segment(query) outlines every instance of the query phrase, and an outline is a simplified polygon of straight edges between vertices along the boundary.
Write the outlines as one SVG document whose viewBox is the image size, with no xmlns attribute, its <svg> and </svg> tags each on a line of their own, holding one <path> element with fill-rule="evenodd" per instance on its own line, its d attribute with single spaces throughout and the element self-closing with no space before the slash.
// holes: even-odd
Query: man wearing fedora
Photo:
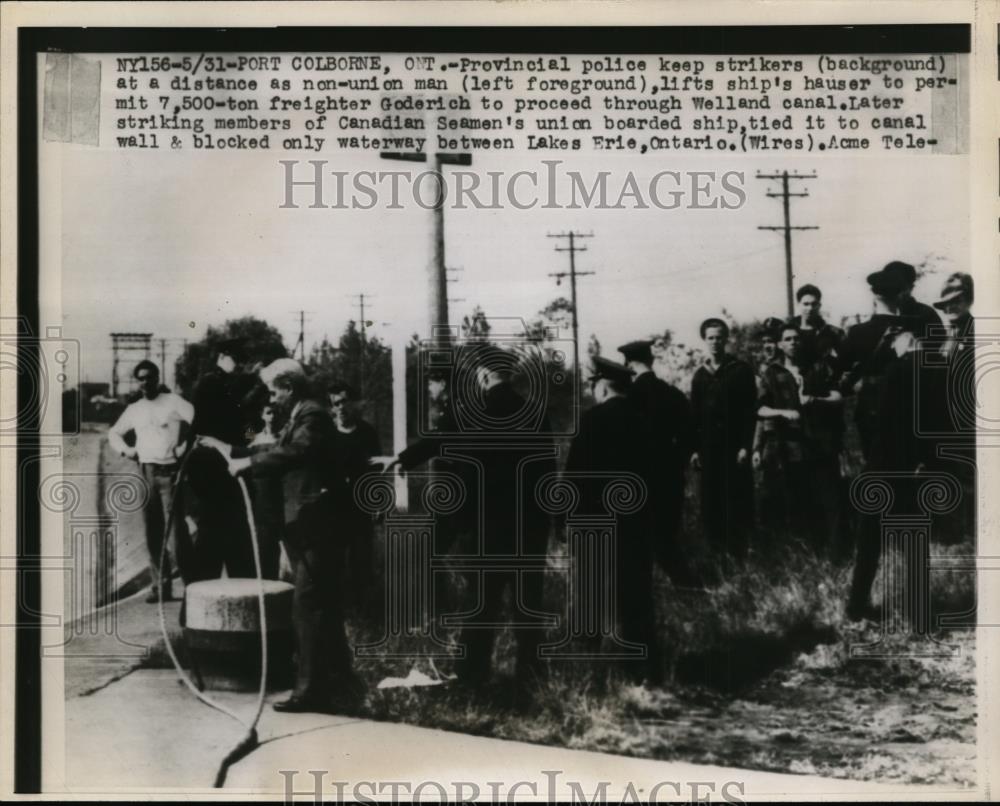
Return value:
<svg viewBox="0 0 1000 806">
<path fill-rule="evenodd" d="M 929 322 L 928 314 L 920 308 L 917 316 L 904 314 L 903 308 L 921 304 L 913 302 L 908 293 L 912 285 L 908 271 L 898 268 L 907 264 L 894 262 L 866 277 L 873 296 L 874 311 L 871 317 L 849 329 L 840 349 L 841 367 L 844 371 L 840 383 L 842 394 L 857 396 L 855 419 L 865 461 L 870 461 L 876 436 L 879 429 L 878 388 L 886 368 L 895 356 L 892 345 L 899 333 L 905 330 L 919 336 Z M 940 324 L 937 314 L 931 309 L 930 315 Z"/>
<path fill-rule="evenodd" d="M 926 376 L 920 354 L 924 342 L 913 333 L 920 330 L 921 320 L 915 317 L 901 316 L 899 325 L 890 327 L 886 333 L 892 334 L 889 349 L 891 354 L 872 386 L 874 428 L 865 465 L 865 472 L 881 474 L 901 510 L 917 506 L 911 486 L 906 483 L 906 478 L 917 476 L 934 466 L 936 461 L 933 438 L 922 433 L 918 423 L 921 407 L 915 404 L 915 395 L 920 393 Z M 882 526 L 881 515 L 861 515 L 856 556 L 846 613 L 850 620 L 869 618 L 877 619 L 884 611 L 870 602 L 871 589 L 878 569 L 882 548 Z M 917 576 L 918 564 L 910 562 L 907 567 L 909 592 L 917 591 L 925 583 Z"/>
<path fill-rule="evenodd" d="M 939 300 L 934 303 L 934 307 L 942 313 L 948 333 L 948 337 L 942 347 L 946 356 L 953 357 L 965 350 L 973 350 L 975 343 L 975 319 L 970 309 L 974 301 L 974 284 L 972 276 L 966 273 L 956 272 L 948 277 L 943 287 Z"/>
<path fill-rule="evenodd" d="M 926 384 L 933 401 L 929 406 L 933 429 L 938 435 L 942 466 L 959 480 L 962 490 L 962 502 L 954 512 L 944 517 L 939 534 L 943 539 L 957 542 L 963 539 L 974 539 L 976 532 L 976 421 L 975 318 L 971 312 L 974 296 L 973 278 L 967 273 L 952 273 L 945 282 L 939 298 L 933 305 L 943 313 L 946 331 L 943 338 L 933 340 L 928 348 L 938 352 L 944 363 L 936 362 L 924 372 L 932 379 Z"/>
<path fill-rule="evenodd" d="M 935 309 L 914 299 L 912 293 L 917 278 L 915 266 L 901 261 L 892 261 L 881 270 L 897 277 L 901 289 L 898 295 L 898 310 L 900 315 L 911 318 L 917 322 L 918 331 L 914 334 L 919 338 L 925 338 L 931 335 L 935 329 L 941 326 L 941 319 Z"/>
</svg>

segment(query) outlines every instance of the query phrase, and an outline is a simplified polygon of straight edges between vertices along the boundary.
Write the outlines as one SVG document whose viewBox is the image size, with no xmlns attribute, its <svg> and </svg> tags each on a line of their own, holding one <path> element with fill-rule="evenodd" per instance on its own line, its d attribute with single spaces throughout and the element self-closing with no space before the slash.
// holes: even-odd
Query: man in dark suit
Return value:
<svg viewBox="0 0 1000 806">
<path fill-rule="evenodd" d="M 403 450 L 395 462 L 405 471 L 430 462 L 431 472 L 456 476 L 468 503 L 447 514 L 438 514 L 434 550 L 435 554 L 442 555 L 454 552 L 467 553 L 475 550 L 474 538 L 478 533 L 477 498 L 479 476 L 475 460 L 465 456 L 448 456 L 445 449 L 449 446 L 461 446 L 468 443 L 470 436 L 461 433 L 455 411 L 458 402 L 455 398 L 455 390 L 450 389 L 450 376 L 448 372 L 432 368 L 426 374 L 428 408 L 422 436 Z M 440 604 L 451 600 L 441 585 L 435 585 L 435 594 Z"/>
<path fill-rule="evenodd" d="M 902 296 L 905 291 L 908 274 L 890 264 L 886 268 L 868 275 L 867 280 L 873 296 L 874 312 L 869 319 L 850 328 L 841 346 L 840 357 L 843 374 L 840 380 L 840 391 L 845 395 L 857 394 L 855 419 L 865 461 L 871 462 L 879 424 L 879 388 L 887 367 L 897 357 L 892 346 L 898 334 L 905 328 L 919 336 L 928 320 L 926 314 L 921 317 L 905 317 L 902 312 Z"/>
<path fill-rule="evenodd" d="M 546 554 L 551 520 L 536 500 L 536 488 L 544 475 L 555 472 L 555 449 L 542 401 L 524 399 L 510 383 L 519 361 L 515 353 L 487 344 L 469 346 L 460 364 L 474 370 L 479 392 L 451 402 L 456 432 L 420 441 L 418 450 L 402 452 L 396 461 L 405 471 L 436 455 L 471 461 L 479 470 L 476 488 L 481 494 L 472 496 L 465 506 L 472 507 L 478 546 L 472 550 L 486 558 L 508 558 L 513 568 L 478 572 L 478 609 L 463 625 L 457 642 L 466 648 L 466 656 L 455 664 L 460 681 L 476 689 L 490 680 L 492 652 L 505 589 L 511 588 L 517 648 L 516 681 L 522 694 L 541 667 L 537 649 L 542 636 L 541 623 L 531 624 L 532 615 L 541 612 L 544 571 L 517 567 L 519 558 L 536 560 Z M 466 388 L 458 381 L 455 390 Z"/>
<path fill-rule="evenodd" d="M 923 402 L 933 420 L 934 430 L 940 434 L 939 444 L 951 457 L 939 456 L 941 467 L 959 478 L 963 493 L 962 503 L 953 515 L 943 518 L 943 536 L 954 541 L 975 539 L 976 531 L 977 462 L 976 443 L 976 388 L 975 357 L 976 347 L 975 318 L 970 310 L 974 300 L 974 284 L 972 276 L 966 273 L 956 272 L 949 276 L 934 307 L 941 311 L 946 324 L 946 334 L 939 344 L 933 344 L 946 363 L 942 370 L 934 373 L 937 377 L 922 384 L 928 387 Z M 926 404 L 927 396 L 934 398 L 934 403 Z M 925 367 L 925 378 L 931 374 Z"/>
<path fill-rule="evenodd" d="M 216 452 L 195 445 L 187 465 L 186 476 L 188 484 L 187 511 L 196 527 L 193 535 L 194 551 L 192 581 L 219 578 L 224 567 L 229 577 L 251 577 L 255 575 L 254 561 L 250 551 L 249 529 L 239 488 Z M 247 417 L 241 405 L 241 395 L 237 385 L 237 369 L 243 358 L 243 341 L 238 339 L 226 339 L 216 345 L 216 366 L 200 378 L 195 385 L 193 399 L 195 413 L 191 431 L 197 437 L 207 437 L 235 447 L 244 447 L 247 443 L 246 427 Z"/>
<path fill-rule="evenodd" d="M 898 311 L 900 315 L 907 317 L 915 323 L 915 334 L 917 338 L 924 339 L 931 335 L 934 330 L 942 326 L 942 322 L 940 317 L 933 307 L 920 302 L 913 298 L 912 294 L 916 279 L 916 268 L 910 264 L 899 261 L 894 261 L 883 267 L 882 272 L 897 278 L 901 290 L 898 295 Z"/>
<path fill-rule="evenodd" d="M 343 466 L 347 484 L 346 492 L 350 493 L 341 508 L 342 530 L 347 540 L 350 572 L 350 598 L 353 604 L 362 614 L 372 610 L 374 598 L 374 526 L 371 514 L 364 512 L 355 501 L 353 493 L 358 480 L 372 469 L 372 458 L 382 454 L 381 442 L 375 427 L 362 418 L 359 411 L 360 403 L 354 388 L 344 382 L 334 382 L 326 390 L 335 424 L 335 450 Z"/>
<path fill-rule="evenodd" d="M 900 510 L 918 509 L 913 491 L 903 478 L 917 476 L 934 464 L 933 441 L 921 435 L 917 423 L 920 408 L 914 405 L 914 394 L 919 389 L 917 377 L 922 371 L 920 356 L 921 342 L 913 333 L 920 328 L 920 319 L 901 316 L 901 325 L 890 330 L 892 355 L 874 387 L 876 425 L 870 452 L 866 460 L 865 471 L 873 473 L 885 473 L 884 482 L 892 491 L 892 496 Z M 862 520 L 846 613 L 850 620 L 877 616 L 881 610 L 870 603 L 871 589 L 879 566 L 882 544 L 880 515 L 864 515 Z M 920 590 L 920 581 L 914 578 L 910 582 L 910 591 Z M 912 562 L 908 570 L 912 572 L 916 566 Z"/>
<path fill-rule="evenodd" d="M 202 440 L 226 454 L 232 475 L 247 471 L 255 475 L 273 475 L 281 478 L 284 503 L 283 541 L 294 572 L 293 618 L 295 625 L 298 662 L 295 690 L 287 700 L 274 704 L 274 710 L 292 712 L 331 712 L 352 708 L 361 695 L 361 685 L 352 668 L 352 654 L 345 634 L 341 579 L 344 563 L 345 545 L 332 528 L 337 516 L 335 504 L 346 481 L 338 476 L 334 453 L 335 425 L 327 407 L 309 398 L 309 384 L 301 367 L 281 372 L 268 381 L 275 407 L 290 409 L 288 421 L 275 443 L 247 449 L 230 448 L 213 439 Z"/>
<path fill-rule="evenodd" d="M 645 513 L 652 548 L 657 561 L 676 585 L 688 587 L 698 584 L 679 545 L 678 534 L 684 502 L 685 469 L 694 447 L 691 409 L 686 397 L 682 392 L 656 376 L 653 368 L 652 340 L 642 340 L 628 343 L 618 348 L 634 378 L 627 392 L 628 401 L 635 411 L 643 450 L 641 467 L 638 471 L 648 487 L 650 497 Z"/>
<path fill-rule="evenodd" d="M 571 444 L 565 467 L 566 476 L 580 491 L 579 514 L 601 517 L 608 514 L 602 496 L 605 486 L 616 474 L 627 473 L 639 475 L 646 484 L 647 506 L 661 493 L 649 485 L 648 474 L 647 426 L 630 395 L 634 387 L 629 368 L 596 355 L 592 360 L 593 368 L 591 383 L 596 404 L 582 415 L 578 432 Z M 652 571 L 655 553 L 659 551 L 664 536 L 650 528 L 652 518 L 643 511 L 634 515 L 618 516 L 615 549 L 615 576 L 616 608 L 622 640 L 643 645 L 648 650 L 643 663 L 627 663 L 626 670 L 634 677 L 656 683 L 662 679 L 660 643 L 656 634 Z M 584 603 L 575 602 L 570 605 L 589 609 Z M 593 480 L 577 474 L 594 474 Z M 602 595 L 598 601 L 608 601 Z"/>
</svg>

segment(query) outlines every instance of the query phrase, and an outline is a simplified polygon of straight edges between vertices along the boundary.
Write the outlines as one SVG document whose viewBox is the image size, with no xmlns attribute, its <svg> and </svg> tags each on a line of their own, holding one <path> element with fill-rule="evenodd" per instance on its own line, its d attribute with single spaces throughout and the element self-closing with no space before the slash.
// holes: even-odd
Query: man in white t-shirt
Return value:
<svg viewBox="0 0 1000 806">
<path fill-rule="evenodd" d="M 125 457 L 137 460 L 148 489 L 148 496 L 143 510 L 152 584 L 147 602 L 156 603 L 160 598 L 171 599 L 171 557 L 179 565 L 178 549 L 182 550 L 179 532 L 182 527 L 181 512 L 175 515 L 168 541 L 170 548 L 164 562 L 162 577 L 160 571 L 160 561 L 169 509 L 180 456 L 183 452 L 186 427 L 194 418 L 194 406 L 180 396 L 168 391 L 161 391 L 159 369 L 152 361 L 144 360 L 136 365 L 133 374 L 139 382 L 143 397 L 128 406 L 116 423 L 110 428 L 108 440 L 111 448 Z M 135 436 L 135 447 L 129 446 L 123 437 L 131 431 Z"/>
</svg>

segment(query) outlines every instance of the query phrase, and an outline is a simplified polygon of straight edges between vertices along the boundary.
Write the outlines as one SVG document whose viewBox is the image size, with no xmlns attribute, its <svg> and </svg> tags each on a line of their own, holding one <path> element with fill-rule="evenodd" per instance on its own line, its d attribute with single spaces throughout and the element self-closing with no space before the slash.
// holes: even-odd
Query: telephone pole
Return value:
<svg viewBox="0 0 1000 806">
<path fill-rule="evenodd" d="M 353 295 L 352 298 L 357 300 L 356 304 L 359 309 L 359 319 L 361 338 L 363 345 L 366 341 L 366 337 L 367 321 L 365 313 L 366 308 L 366 298 L 370 301 L 372 297 L 362 292 L 357 295 Z M 370 309 L 370 303 L 367 307 Z"/>
<path fill-rule="evenodd" d="M 360 333 L 361 341 L 359 353 L 359 388 L 358 393 L 361 398 L 364 397 L 366 358 L 367 332 L 366 307 L 370 309 L 370 303 L 366 306 L 366 297 L 369 301 L 372 297 L 363 293 L 353 296 L 359 309 L 360 323 Z"/>
<path fill-rule="evenodd" d="M 299 334 L 296 342 L 291 352 L 294 357 L 296 349 L 299 349 L 301 363 L 305 364 L 306 359 L 305 352 L 305 333 L 304 329 L 307 311 L 302 310 L 292 312 L 298 314 L 299 324 Z"/>
<path fill-rule="evenodd" d="M 555 247 L 556 252 L 568 252 L 570 267 L 568 271 L 549 273 L 549 276 L 556 277 L 558 286 L 564 277 L 570 277 L 572 317 L 572 332 L 574 355 L 574 371 L 579 379 L 580 374 L 579 363 L 577 285 L 577 276 L 594 275 L 594 271 L 577 271 L 575 264 L 575 256 L 576 252 L 588 251 L 586 247 L 576 246 L 576 239 L 593 237 L 593 233 L 579 233 L 571 231 L 564 233 L 550 234 L 546 237 L 555 238 L 567 238 L 569 246 L 565 247 Z"/>
<path fill-rule="evenodd" d="M 444 194 L 440 193 L 431 209 L 430 236 L 430 257 L 427 267 L 427 275 L 429 282 L 429 306 L 428 337 L 437 340 L 449 341 L 448 326 L 447 273 L 445 265 L 445 235 Z M 430 155 L 420 152 L 380 152 L 380 158 L 406 161 L 427 162 L 433 172 L 443 179 L 445 165 L 467 166 L 472 164 L 472 153 L 438 152 Z"/>
<path fill-rule="evenodd" d="M 166 383 L 167 379 L 166 348 L 166 338 L 159 338 L 160 348 L 160 364 L 161 378 L 163 383 Z"/>
<path fill-rule="evenodd" d="M 808 191 L 798 193 L 790 192 L 789 185 L 790 180 L 804 180 L 817 178 L 816 173 L 806 174 L 790 173 L 786 170 L 779 173 L 771 174 L 757 173 L 756 179 L 782 180 L 782 190 L 778 193 L 767 191 L 766 196 L 773 198 L 781 198 L 783 203 L 784 222 L 783 226 L 758 226 L 759 230 L 783 231 L 784 239 L 786 263 L 786 296 L 788 315 L 792 316 L 794 312 L 794 278 L 792 264 L 792 251 L 791 230 L 818 230 L 819 226 L 791 226 L 789 197 L 809 197 Z"/>
</svg>

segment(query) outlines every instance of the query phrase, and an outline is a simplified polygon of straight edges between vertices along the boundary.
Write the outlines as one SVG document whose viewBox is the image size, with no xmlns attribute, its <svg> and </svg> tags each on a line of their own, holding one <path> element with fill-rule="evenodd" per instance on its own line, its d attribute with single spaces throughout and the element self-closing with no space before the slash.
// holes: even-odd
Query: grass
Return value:
<svg viewBox="0 0 1000 806">
<path fill-rule="evenodd" d="M 546 675 L 533 687 L 528 707 L 514 697 L 512 674 L 513 637 L 503 629 L 494 651 L 495 683 L 475 693 L 453 685 L 377 690 L 377 682 L 387 675 L 404 676 L 413 666 L 432 676 L 449 674 L 449 662 L 429 659 L 410 643 L 406 659 L 359 660 L 358 670 L 371 686 L 365 713 L 370 717 L 493 737 L 645 757 L 854 778 L 968 785 L 974 780 L 975 703 L 974 636 L 971 630 L 955 630 L 936 636 L 959 647 L 957 658 L 907 657 L 924 645 L 906 634 L 889 635 L 883 644 L 891 656 L 861 660 L 851 657 L 850 646 L 878 640 L 878 624 L 846 622 L 843 611 L 852 569 L 795 546 L 766 557 L 752 555 L 743 568 L 728 574 L 704 596 L 683 596 L 656 570 L 657 624 L 667 652 L 667 682 L 661 687 L 634 684 L 610 662 L 550 662 Z M 931 574 L 935 614 L 974 608 L 974 577 L 970 571 L 950 570 Z M 565 583 L 554 573 L 546 581 L 546 608 L 560 613 Z M 354 619 L 350 625 L 353 642 L 374 640 L 379 625 Z M 971 546 L 934 546 L 932 554 L 972 554 Z"/>
</svg>

